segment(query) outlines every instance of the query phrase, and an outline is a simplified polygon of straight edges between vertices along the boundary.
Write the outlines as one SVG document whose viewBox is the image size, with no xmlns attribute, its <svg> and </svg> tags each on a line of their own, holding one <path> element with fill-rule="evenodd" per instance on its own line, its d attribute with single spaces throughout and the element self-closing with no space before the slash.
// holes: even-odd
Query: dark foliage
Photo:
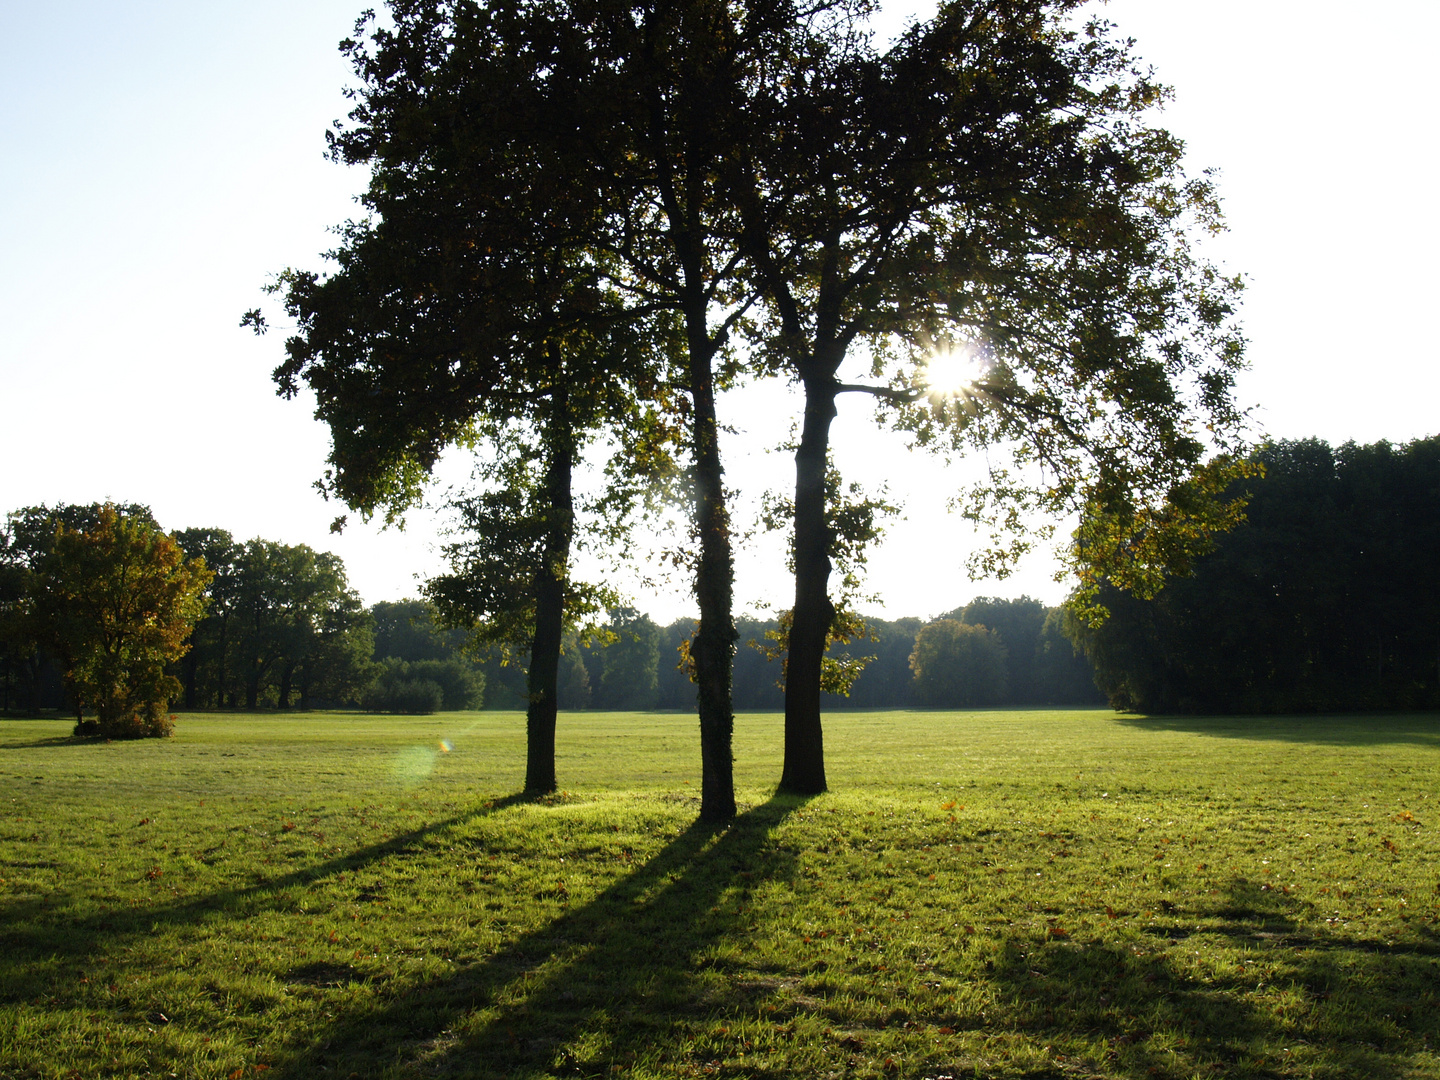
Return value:
<svg viewBox="0 0 1440 1080">
<path fill-rule="evenodd" d="M 1215 552 L 1197 561 L 1193 577 L 1173 579 L 1152 601 L 1134 599 L 1106 585 L 1100 594 L 1111 615 L 1099 628 L 1075 623 L 1071 629 L 1096 667 L 1098 681 L 1118 708 L 1158 712 L 1273 712 L 1437 707 L 1440 703 L 1440 448 L 1439 437 L 1397 446 L 1387 443 L 1332 447 L 1316 439 L 1276 443 L 1255 455 L 1266 475 L 1245 484 L 1252 496 L 1246 524 L 1218 542 Z"/>
</svg>

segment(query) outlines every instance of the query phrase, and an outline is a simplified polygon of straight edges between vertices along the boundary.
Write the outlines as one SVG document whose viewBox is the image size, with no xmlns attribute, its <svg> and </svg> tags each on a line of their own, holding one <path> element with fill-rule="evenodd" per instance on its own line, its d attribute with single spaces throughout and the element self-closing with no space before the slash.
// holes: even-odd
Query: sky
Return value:
<svg viewBox="0 0 1440 1080">
<path fill-rule="evenodd" d="M 23 506 L 109 499 L 148 504 L 167 529 L 206 526 L 336 552 L 366 603 L 416 595 L 418 580 L 444 567 L 436 548 L 445 488 L 465 481 L 469 463 L 456 454 L 442 462 L 433 507 L 412 514 L 403 532 L 352 520 L 338 536 L 328 526 L 343 510 L 315 490 L 328 452 L 328 431 L 312 417 L 313 401 L 279 399 L 269 374 L 281 357 L 283 332 L 257 339 L 237 326 L 242 312 L 266 301 L 260 289 L 284 267 L 319 268 L 366 177 L 324 159 L 324 130 L 346 111 L 350 72 L 336 48 L 362 5 L 333 0 L 216 2 L 56 0 L 42 5 L 3 0 L 0 80 L 0 513 Z M 1278 0 L 1116 0 L 1094 9 L 1136 40 L 1138 53 L 1176 93 L 1162 122 L 1187 141 L 1187 169 L 1216 168 L 1230 228 L 1206 252 L 1249 282 L 1243 312 L 1250 364 L 1237 393 L 1266 437 L 1395 442 L 1439 434 L 1440 368 L 1431 315 L 1440 282 L 1431 47 L 1440 34 L 1440 5 L 1430 0 L 1382 0 L 1366 5 Z M 1031 595 L 1054 604 L 1067 592 L 1047 551 L 1036 553 L 1008 581 L 969 581 L 963 565 L 978 538 L 943 508 L 967 471 L 908 451 L 897 437 L 874 426 L 868 405 L 844 399 L 834 438 L 840 470 L 874 488 L 883 482 L 906 509 L 870 560 L 868 609 L 888 617 L 937 615 L 979 595 Z M 786 438 L 799 398 L 772 382 L 722 401 L 722 419 L 738 429 L 725 448 L 729 484 L 742 495 L 737 521 L 742 533 L 760 491 L 785 487 L 791 462 L 769 449 Z M 756 536 L 737 556 L 737 607 L 758 614 L 789 605 L 781 538 Z M 636 604 L 664 622 L 694 610 L 680 579 L 666 589 L 636 591 Z M 934 7 L 913 2 L 885 4 L 882 33 Z"/>
</svg>

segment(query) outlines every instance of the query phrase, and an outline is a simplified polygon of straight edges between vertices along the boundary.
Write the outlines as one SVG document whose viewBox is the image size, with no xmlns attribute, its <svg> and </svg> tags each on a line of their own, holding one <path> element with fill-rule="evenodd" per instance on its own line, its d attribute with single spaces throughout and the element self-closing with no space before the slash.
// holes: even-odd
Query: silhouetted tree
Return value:
<svg viewBox="0 0 1440 1080">
<path fill-rule="evenodd" d="M 1251 497 L 1245 524 L 1219 541 L 1214 552 L 1196 561 L 1193 576 L 1173 578 L 1152 600 L 1130 598 L 1107 585 L 1099 596 L 1111 615 L 1098 627 L 1075 622 L 1070 628 L 1094 665 L 1100 684 L 1117 707 L 1135 710 L 1253 712 L 1432 707 L 1440 704 L 1440 583 L 1434 569 L 1440 562 L 1440 437 L 1405 444 L 1331 447 L 1317 439 L 1275 443 L 1254 455 L 1265 474 L 1244 484 Z"/>
<path fill-rule="evenodd" d="M 1128 47 L 1097 20 L 1077 32 L 1070 0 L 952 1 L 881 56 L 845 13 L 810 20 L 756 76 L 746 126 L 734 140 L 732 193 L 744 221 L 744 255 L 767 300 L 760 336 L 768 355 L 804 388 L 805 414 L 796 455 L 794 514 L 795 601 L 789 635 L 783 788 L 809 793 L 825 789 L 820 703 L 826 651 L 838 611 L 827 589 L 836 536 L 826 508 L 829 433 L 839 394 L 856 391 L 898 407 L 893 418 L 922 444 L 954 451 L 999 445 L 1023 466 L 1016 474 L 999 467 L 970 503 L 971 514 L 1003 530 L 1023 520 L 1013 509 L 1071 510 L 1092 502 L 1103 510 L 1075 552 L 1081 564 L 1117 563 L 1143 583 L 1147 566 L 1180 560 L 1235 513 L 1214 496 L 1231 463 L 1203 464 L 1208 452 L 1233 448 L 1241 419 L 1230 398 L 1243 342 L 1230 316 L 1237 287 L 1190 254 L 1187 235 L 1219 221 L 1211 183 L 1182 175 L 1180 142 L 1150 122 L 1166 92 L 1138 70 Z M 964 385 L 939 385 L 937 353 L 949 350 L 973 361 Z M 864 346 L 874 383 L 843 382 L 842 365 L 857 346 Z M 988 554 L 990 567 L 1003 569 L 1024 539 Z"/>
</svg>

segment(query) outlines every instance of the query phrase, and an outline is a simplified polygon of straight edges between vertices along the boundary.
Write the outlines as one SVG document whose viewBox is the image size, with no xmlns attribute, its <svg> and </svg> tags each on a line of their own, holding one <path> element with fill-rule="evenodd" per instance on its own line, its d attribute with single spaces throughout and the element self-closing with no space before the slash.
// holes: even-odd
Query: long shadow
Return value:
<svg viewBox="0 0 1440 1080">
<path fill-rule="evenodd" d="M 286 1076 L 370 1076 L 376 1069 L 415 1066 L 429 1075 L 514 1077 L 532 1074 L 597 1075 L 675 1045 L 674 1030 L 715 1013 L 750 1007 L 773 993 L 779 981 L 725 979 L 725 949 L 743 941 L 753 892 L 768 881 L 795 876 L 794 858 L 770 844 L 771 833 L 805 799 L 778 795 L 723 828 L 696 822 L 652 858 L 583 904 L 509 943 L 493 955 L 372 1009 L 339 1018 L 326 1032 L 273 1064 Z"/>
<path fill-rule="evenodd" d="M 43 897 L 0 905 L 0 1000 L 22 998 L 37 991 L 38 982 L 57 966 L 124 945 L 126 939 L 150 935 L 157 924 L 170 927 L 197 924 L 220 915 L 233 916 L 237 911 L 252 915 L 268 904 L 279 907 L 293 888 L 310 886 L 342 874 L 350 874 L 384 859 L 417 851 L 425 838 L 515 806 L 544 799 L 522 793 L 487 801 L 477 808 L 319 863 L 308 865 L 245 887 L 223 889 L 140 907 L 102 911 L 76 919 L 55 920 L 54 899 Z"/>
<path fill-rule="evenodd" d="M 1236 716 L 1116 715 L 1114 723 L 1148 732 L 1173 732 L 1235 739 L 1320 744 L 1351 747 L 1408 743 L 1440 749 L 1440 712 L 1417 713 L 1248 715 Z"/>
<path fill-rule="evenodd" d="M 39 738 L 28 742 L 0 742 L 0 750 L 45 749 L 90 744 L 105 744 L 108 740 L 101 737 L 65 735 Z"/>
<path fill-rule="evenodd" d="M 1389 1080 L 1415 1075 L 1413 1055 L 1429 1052 L 1440 1037 L 1440 1013 L 1426 1006 L 1440 987 L 1435 968 L 1436 934 L 1422 926 L 1412 942 L 1380 942 L 1339 933 L 1309 934 L 1297 923 L 1298 902 L 1237 878 L 1214 908 L 1171 911 L 1173 926 L 1149 928 L 1156 952 L 1139 943 L 1007 942 L 994 962 L 992 981 L 1040 1039 L 1079 1035 L 1105 1047 L 1099 1059 L 1088 1064 L 1108 1076 L 1269 1075 L 1361 1076 Z M 1179 962 L 1202 949 L 1164 946 L 1216 934 L 1244 947 L 1240 961 L 1224 969 Z"/>
</svg>

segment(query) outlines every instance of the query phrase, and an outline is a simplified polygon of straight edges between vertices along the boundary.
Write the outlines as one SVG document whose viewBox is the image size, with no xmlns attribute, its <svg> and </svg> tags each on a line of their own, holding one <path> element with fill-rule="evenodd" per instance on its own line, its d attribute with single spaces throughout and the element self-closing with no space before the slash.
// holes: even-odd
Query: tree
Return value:
<svg viewBox="0 0 1440 1080">
<path fill-rule="evenodd" d="M 987 707 L 999 704 L 1005 696 L 1007 677 L 1006 668 L 1007 652 L 997 633 L 982 626 L 961 623 L 952 619 L 941 619 L 923 626 L 916 634 L 910 662 L 914 677 L 914 694 L 920 704 L 934 707 L 957 708 Z"/>
<path fill-rule="evenodd" d="M 332 136 L 334 159 L 371 168 L 367 220 L 346 226 L 332 276 L 288 272 L 279 284 L 299 328 L 276 375 L 283 393 L 294 394 L 302 380 L 313 389 L 334 441 L 326 487 L 354 509 L 396 519 L 417 499 L 432 466 L 446 446 L 532 446 L 538 452 L 518 462 L 502 459 L 489 477 L 519 485 L 486 492 L 460 509 L 490 521 L 509 509 L 502 533 L 525 549 L 499 550 L 491 535 L 452 548 L 458 567 L 430 592 L 444 618 L 474 629 L 480 640 L 529 648 L 526 790 L 554 789 L 554 736 L 561 643 L 565 630 L 604 610 L 568 572 L 577 527 L 571 477 L 584 447 L 605 426 L 633 450 L 626 459 L 666 471 L 668 427 L 660 409 L 636 400 L 665 403 L 666 365 L 678 336 L 668 311 L 624 302 L 588 239 L 600 213 L 587 141 L 574 138 L 575 125 L 604 103 L 568 84 L 551 52 L 575 47 L 573 28 L 538 5 L 393 3 L 393 28 L 357 27 L 356 39 L 344 44 L 362 84 L 349 123 Z M 516 563 L 531 571 L 524 583 L 513 580 Z"/>
<path fill-rule="evenodd" d="M 40 559 L 28 608 L 39 638 L 62 659 L 65 677 L 80 710 L 91 708 L 98 719 L 77 724 L 77 734 L 94 732 L 111 738 L 169 735 L 168 703 L 182 688 L 164 669 L 183 655 L 189 635 L 204 609 L 203 591 L 211 576 L 201 560 L 185 561 L 179 545 L 148 522 L 122 516 L 112 504 L 103 506 L 93 527 L 82 531 L 57 525 L 49 551 Z"/>
<path fill-rule="evenodd" d="M 1077 617 L 1063 607 L 1048 609 L 1037 641 L 1033 667 L 1035 703 L 1049 705 L 1064 705 L 1101 704 L 1106 699 L 1095 684 L 1095 671 L 1083 652 L 1073 641 L 1074 632 L 1071 625 Z"/>
<path fill-rule="evenodd" d="M 1434 571 L 1440 551 L 1440 437 L 1394 446 L 1388 443 L 1333 448 L 1319 440 L 1284 441 L 1260 448 L 1253 460 L 1265 473 L 1238 485 L 1249 498 L 1246 523 L 1217 541 L 1214 551 L 1196 560 L 1191 575 L 1174 577 L 1153 597 L 1136 599 L 1105 583 L 1098 596 L 1111 615 L 1100 625 L 1070 619 L 1067 629 L 1094 664 L 1097 680 L 1116 707 L 1155 712 L 1274 712 L 1433 707 L 1440 703 L 1440 588 Z"/>
<path fill-rule="evenodd" d="M 1189 250 L 1190 231 L 1219 227 L 1211 183 L 1182 175 L 1180 141 L 1149 124 L 1149 112 L 1166 97 L 1099 20 L 1074 30 L 1072 0 L 959 0 L 878 56 L 842 10 L 833 21 L 813 20 L 759 77 L 728 178 L 744 222 L 744 255 L 766 298 L 763 345 L 806 393 L 793 499 L 795 590 L 786 684 L 786 753 L 781 786 L 806 793 L 825 789 L 820 707 L 825 652 L 838 611 L 827 590 L 836 539 L 826 509 L 829 434 L 840 393 L 861 392 L 897 409 L 892 418 L 923 446 L 953 451 L 998 445 L 1011 451 L 1017 471 L 997 467 L 968 503 L 968 513 L 996 528 L 997 542 L 981 565 L 1003 572 L 1027 540 L 999 541 L 1031 511 L 1100 507 L 1073 549 L 1076 564 L 1144 588 L 1154 584 L 1156 565 L 1181 563 L 1240 512 L 1217 495 L 1232 472 L 1241 419 L 1230 396 L 1243 342 L 1231 318 L 1238 281 L 1224 279 Z M 841 365 L 855 346 L 866 345 L 875 383 L 842 382 Z"/>
<path fill-rule="evenodd" d="M 1034 668 L 1042 630 L 1046 620 L 1046 610 L 1041 603 L 1027 596 L 1011 600 L 994 597 L 977 597 L 961 608 L 941 617 L 952 618 L 969 625 L 981 625 L 995 632 L 1007 650 L 1007 687 L 1006 704 L 1036 704 L 1038 700 Z"/>
<path fill-rule="evenodd" d="M 697 686 L 702 755 L 702 818 L 726 819 L 734 814 L 730 671 L 736 635 L 732 615 L 732 550 L 717 435 L 715 395 L 739 369 L 726 349 L 754 298 L 737 272 L 740 226 L 734 203 L 719 198 L 718 176 L 730 160 L 752 72 L 810 11 L 794 4 L 721 4 L 715 0 L 672 5 L 393 2 L 390 25 L 348 45 L 362 84 L 351 124 L 334 137 L 335 155 L 375 174 L 366 201 L 374 216 L 347 231 L 339 274 L 324 282 L 293 274 L 284 283 L 302 331 L 280 376 L 288 391 L 305 377 L 335 435 L 333 487 L 352 506 L 398 505 L 421 479 L 442 446 L 466 437 L 476 412 L 556 384 L 555 358 L 567 327 L 597 325 L 576 281 L 592 274 L 619 299 L 598 321 L 614 330 L 637 327 L 650 347 L 631 354 L 610 372 L 612 386 L 647 390 L 652 396 L 667 384 L 627 359 L 667 356 L 673 340 L 688 423 L 696 595 L 702 615 L 689 653 Z M 531 650 L 532 671 L 552 662 L 555 636 L 547 619 L 545 648 Z M 548 708 L 545 687 L 531 692 L 531 707 Z M 567 372 L 565 386 L 592 383 Z M 544 428 L 548 446 L 563 429 Z"/>
<path fill-rule="evenodd" d="M 370 682 L 369 659 L 374 643 L 368 615 L 346 579 L 342 562 L 334 554 L 317 552 L 306 545 L 287 545 L 257 538 L 246 543 L 236 556 L 228 666 L 231 682 L 223 689 L 233 704 L 242 694 L 245 709 L 258 709 L 263 695 L 272 694 L 275 707 L 290 709 L 292 694 L 299 693 L 301 708 L 309 708 L 312 694 L 343 700 L 354 698 Z"/>
<path fill-rule="evenodd" d="M 655 707 L 658 699 L 658 672 L 660 629 L 650 618 L 632 607 L 621 606 L 611 609 L 605 629 L 615 639 L 592 651 L 597 661 L 590 681 L 594 707 L 607 710 L 643 710 Z"/>
<path fill-rule="evenodd" d="M 468 637 L 463 631 L 443 629 L 438 621 L 438 612 L 432 603 L 418 599 L 407 599 L 396 602 L 377 602 L 370 609 L 374 633 L 374 659 L 378 660 L 393 657 L 410 662 L 424 660 L 447 660 L 463 650 Z"/>
<path fill-rule="evenodd" d="M 227 655 L 231 645 L 231 623 L 238 595 L 238 559 L 242 550 L 228 531 L 216 528 L 192 528 L 175 532 L 174 538 L 188 557 L 202 559 L 213 576 L 206 589 L 206 614 L 196 623 L 182 667 L 185 709 L 193 711 L 212 698 L 217 707 L 223 706 L 227 677 Z"/>
<path fill-rule="evenodd" d="M 36 627 L 24 612 L 24 597 L 34 590 L 36 569 L 53 547 L 57 524 L 76 531 L 90 531 L 98 526 L 104 504 L 59 504 L 52 508 L 44 505 L 23 508 L 8 513 L 4 530 L 0 530 L 0 666 L 3 670 L 5 707 L 10 707 L 12 691 L 33 710 L 49 704 L 63 707 L 66 691 L 55 661 L 35 635 Z M 149 508 L 138 504 L 119 504 L 115 508 L 122 517 L 158 528 Z"/>
</svg>

